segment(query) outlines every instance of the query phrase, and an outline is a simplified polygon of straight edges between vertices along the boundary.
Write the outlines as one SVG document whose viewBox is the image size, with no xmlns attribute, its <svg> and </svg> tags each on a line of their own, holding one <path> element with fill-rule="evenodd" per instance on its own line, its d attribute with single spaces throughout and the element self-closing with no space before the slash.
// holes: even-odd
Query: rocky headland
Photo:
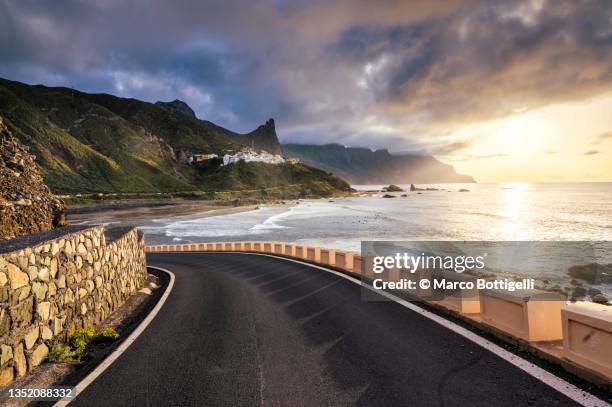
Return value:
<svg viewBox="0 0 612 407">
<path fill-rule="evenodd" d="M 56 227 L 65 225 L 65 205 L 63 201 L 55 197 L 44 183 L 41 175 L 35 163 L 35 158 L 9 131 L 0 117 L 0 239 L 8 239 L 37 232 L 50 230 Z"/>
</svg>

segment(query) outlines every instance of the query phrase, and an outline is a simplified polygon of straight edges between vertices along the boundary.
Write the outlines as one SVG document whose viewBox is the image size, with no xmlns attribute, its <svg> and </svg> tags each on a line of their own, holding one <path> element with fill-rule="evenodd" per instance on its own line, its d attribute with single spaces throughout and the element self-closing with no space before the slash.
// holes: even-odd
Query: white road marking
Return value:
<svg viewBox="0 0 612 407">
<path fill-rule="evenodd" d="M 319 269 L 346 279 L 377 293 L 429 319 L 462 336 L 524 371 L 574 401 L 586 407 L 611 407 L 609 403 L 579 388 L 565 380 L 517 355 L 510 352 L 490 341 L 461 326 L 434 313 L 424 309 L 413 303 L 386 292 L 378 290 L 356 278 L 334 270 L 298 260 L 269 254 L 257 253 L 231 252 L 239 254 L 266 256 L 285 260 Z"/>
<path fill-rule="evenodd" d="M 76 385 L 75 390 L 76 398 L 97 378 L 118 358 L 119 358 L 148 326 L 159 312 L 166 301 L 173 287 L 175 279 L 175 275 L 170 271 L 159 267 L 147 266 L 147 267 L 159 270 L 169 274 L 170 278 L 169 284 L 164 293 L 153 309 L 131 334 L 108 356 L 98 366 Z M 54 407 L 61 407 L 66 406 L 73 400 L 61 400 L 54 404 Z"/>
</svg>

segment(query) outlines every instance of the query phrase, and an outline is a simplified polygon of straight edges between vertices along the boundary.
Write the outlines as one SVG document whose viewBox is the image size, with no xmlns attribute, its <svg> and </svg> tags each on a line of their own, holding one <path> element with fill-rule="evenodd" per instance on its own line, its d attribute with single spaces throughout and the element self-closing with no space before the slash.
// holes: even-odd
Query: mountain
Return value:
<svg viewBox="0 0 612 407">
<path fill-rule="evenodd" d="M 353 184 L 430 183 L 475 182 L 472 177 L 456 173 L 452 166 L 442 163 L 432 156 L 411 154 L 403 155 L 392 155 L 386 149 L 373 151 L 366 148 L 345 147 L 337 144 L 317 145 L 291 144 L 283 144 L 282 148 L 285 155 L 298 158 L 303 162 L 333 173 L 347 180 Z"/>
<path fill-rule="evenodd" d="M 154 104 L 170 112 L 176 113 L 180 113 L 188 117 L 196 119 L 195 113 L 188 104 L 178 99 L 170 102 L 163 102 L 159 101 Z"/>
<path fill-rule="evenodd" d="M 209 190 L 218 185 L 218 171 L 188 164 L 190 154 L 222 154 L 248 147 L 279 153 L 281 149 L 272 118 L 252 132 L 245 134 L 236 133 L 208 121 L 197 119 L 188 106 L 179 100 L 161 105 L 104 94 L 89 94 L 68 88 L 26 84 L 0 78 L 0 114 L 9 130 L 37 157 L 36 163 L 46 183 L 55 193 L 118 192 L 167 192 Z M 280 176 L 275 169 L 269 171 L 271 177 L 279 176 L 279 180 L 260 180 L 260 186 L 235 177 L 250 176 L 248 171 L 233 176 L 235 184 L 225 183 L 222 188 L 236 190 L 247 184 L 255 189 L 268 184 L 291 182 L 300 189 L 300 176 L 290 177 Z M 323 172 L 311 172 L 304 180 L 304 184 L 311 184 L 314 177 L 334 190 L 337 179 Z M 307 166 L 299 164 L 299 168 L 306 170 Z M 345 182 L 343 188 L 349 188 Z"/>
</svg>

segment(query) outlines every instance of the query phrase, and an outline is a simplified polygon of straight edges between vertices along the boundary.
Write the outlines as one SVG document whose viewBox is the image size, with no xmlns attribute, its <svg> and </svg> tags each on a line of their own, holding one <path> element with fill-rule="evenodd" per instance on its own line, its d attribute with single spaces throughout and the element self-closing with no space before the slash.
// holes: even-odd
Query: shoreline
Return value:
<svg viewBox="0 0 612 407">
<path fill-rule="evenodd" d="M 99 212 L 103 211 L 114 210 L 139 209 L 148 208 L 171 207 L 176 207 L 186 205 L 200 204 L 212 206 L 235 206 L 235 202 L 231 201 L 213 200 L 190 200 L 179 198 L 173 199 L 165 199 L 161 200 L 149 199 L 135 199 L 119 200 L 91 203 L 73 204 L 68 206 L 66 212 L 68 216 Z"/>
<path fill-rule="evenodd" d="M 68 212 L 68 220 L 71 225 L 83 225 L 99 223 L 130 223 L 131 220 L 135 221 L 147 219 L 196 215 L 201 218 L 231 214 L 254 210 L 258 208 L 258 204 L 250 203 L 237 204 L 230 202 L 177 200 L 162 202 L 131 202 L 108 204 L 99 204 L 87 205 Z"/>
</svg>

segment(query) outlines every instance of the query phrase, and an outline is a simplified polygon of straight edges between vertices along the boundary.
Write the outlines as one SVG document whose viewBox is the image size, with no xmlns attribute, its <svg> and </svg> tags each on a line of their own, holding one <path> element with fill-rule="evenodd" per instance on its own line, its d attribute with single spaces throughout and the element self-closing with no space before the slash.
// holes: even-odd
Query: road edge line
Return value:
<svg viewBox="0 0 612 407">
<path fill-rule="evenodd" d="M 61 400 L 55 403 L 53 407 L 61 407 L 68 406 L 74 400 L 110 366 L 117 359 L 126 351 L 129 347 L 145 330 L 159 312 L 169 296 L 173 288 L 175 280 L 175 276 L 173 272 L 163 268 L 152 266 L 147 266 L 147 268 L 155 269 L 167 273 L 170 279 L 167 287 L 155 306 L 147 316 L 115 350 L 110 354 L 92 371 L 75 386 L 75 397 L 69 400 Z"/>
<path fill-rule="evenodd" d="M 234 254 L 241 254 L 265 256 L 284 260 L 308 266 L 337 275 L 392 300 L 402 306 L 411 310 L 460 335 L 518 368 L 572 400 L 586 407 L 610 407 L 609 403 L 588 392 L 583 390 L 562 378 L 507 350 L 479 335 L 443 317 L 425 309 L 413 303 L 389 293 L 375 289 L 369 284 L 365 284 L 360 280 L 352 276 L 321 266 L 295 259 L 264 253 L 230 252 Z"/>
</svg>

